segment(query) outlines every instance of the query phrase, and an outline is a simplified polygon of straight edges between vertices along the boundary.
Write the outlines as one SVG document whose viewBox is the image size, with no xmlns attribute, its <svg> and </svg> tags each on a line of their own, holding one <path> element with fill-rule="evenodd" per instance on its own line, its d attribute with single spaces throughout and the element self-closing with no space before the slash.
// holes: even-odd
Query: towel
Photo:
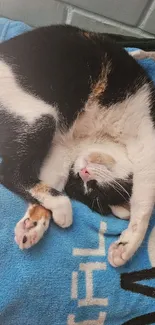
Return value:
<svg viewBox="0 0 155 325">
<path fill-rule="evenodd" d="M 27 31 L 31 30 L 31 27 L 27 25 L 22 22 L 15 21 L 5 18 L 0 18 L 0 42 L 2 42 L 14 37 Z"/>
<path fill-rule="evenodd" d="M 86 206 L 78 202 L 72 201 L 74 221 L 72 226 L 68 229 L 62 229 L 52 223 L 43 239 L 36 246 L 22 252 L 14 242 L 14 228 L 16 223 L 24 214 L 27 207 L 26 203 L 0 185 L 0 314 L 0 325 L 105 325 L 131 325 L 155 324 L 155 215 L 152 216 L 145 240 L 133 258 L 124 266 L 116 269 L 110 266 L 107 259 L 108 246 L 116 240 L 122 231 L 128 227 L 128 221 L 118 219 L 112 216 L 105 217 L 93 212 Z M 20 22 L 16 22 L 0 19 L 0 38 L 4 40 L 26 31 L 29 27 Z M 155 82 L 155 62 L 149 59 L 140 62 Z"/>
</svg>

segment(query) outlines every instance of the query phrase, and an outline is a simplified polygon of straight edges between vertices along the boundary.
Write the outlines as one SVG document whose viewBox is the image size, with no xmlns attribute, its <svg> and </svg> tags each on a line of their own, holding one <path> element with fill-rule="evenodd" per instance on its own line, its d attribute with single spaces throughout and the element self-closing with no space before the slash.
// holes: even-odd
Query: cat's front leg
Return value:
<svg viewBox="0 0 155 325">
<path fill-rule="evenodd" d="M 72 223 L 72 213 L 71 204 L 69 198 L 65 196 L 62 195 L 54 197 L 48 197 L 49 202 L 47 202 L 47 198 L 44 197 L 46 207 L 49 207 L 50 210 L 40 205 L 36 204 L 31 204 L 26 212 L 25 216 L 18 222 L 15 228 L 15 240 L 20 249 L 27 249 L 36 244 L 41 239 L 48 228 L 50 223 L 51 217 L 60 227 L 65 228 L 69 227 Z M 44 195 L 41 193 L 42 200 Z"/>
<path fill-rule="evenodd" d="M 51 211 L 52 213 L 52 218 L 56 224 L 63 228 L 67 228 L 71 225 L 73 220 L 72 215 L 72 207 L 70 199 L 65 195 L 58 191 L 46 185 L 42 182 L 39 183 L 29 190 L 29 191 L 32 196 L 33 197 L 42 205 L 47 209 Z"/>
<path fill-rule="evenodd" d="M 133 187 L 133 190 L 131 200 L 131 205 L 130 220 L 128 228 L 123 232 L 118 240 L 110 246 L 108 257 L 110 264 L 115 267 L 120 266 L 126 263 L 135 253 L 142 243 L 145 236 L 147 230 L 154 205 L 155 199 L 155 152 L 154 148 L 147 149 L 150 147 L 146 146 L 141 146 L 141 152 L 138 151 L 138 147 L 136 148 L 137 152 L 136 157 L 140 157 L 134 161 Z"/>
</svg>

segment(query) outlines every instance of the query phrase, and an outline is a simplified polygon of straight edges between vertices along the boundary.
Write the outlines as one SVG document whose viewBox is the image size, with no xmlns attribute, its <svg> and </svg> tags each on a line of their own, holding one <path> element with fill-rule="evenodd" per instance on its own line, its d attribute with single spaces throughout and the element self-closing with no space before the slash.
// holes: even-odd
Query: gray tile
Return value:
<svg viewBox="0 0 155 325">
<path fill-rule="evenodd" d="M 1 0 L 0 3 L 0 16 L 2 16 L 10 18 L 16 20 L 21 20 L 28 24 L 32 26 L 40 26 L 58 23 L 64 22 L 66 14 L 65 5 L 54 0 L 20 0 Z"/>
<path fill-rule="evenodd" d="M 142 25 L 144 30 L 148 32 L 153 33 L 155 34 L 155 2 L 154 4 L 151 9 L 152 10 L 149 10 L 148 14 L 143 24 Z"/>
<path fill-rule="evenodd" d="M 84 9 L 115 20 L 131 25 L 136 25 L 148 1 L 149 0 L 60 0 L 68 3 Z"/>
<path fill-rule="evenodd" d="M 80 27 L 91 31 L 102 32 L 113 33 L 117 34 L 128 35 L 132 36 L 141 37 L 140 32 L 141 31 L 135 30 L 126 30 L 123 25 L 117 26 L 116 26 L 113 24 L 108 23 L 103 17 L 103 19 L 99 21 L 92 17 L 90 13 L 90 17 L 88 14 L 85 16 L 84 13 L 76 11 L 76 9 L 72 11 L 72 15 L 70 12 L 70 22 L 72 25 Z"/>
</svg>

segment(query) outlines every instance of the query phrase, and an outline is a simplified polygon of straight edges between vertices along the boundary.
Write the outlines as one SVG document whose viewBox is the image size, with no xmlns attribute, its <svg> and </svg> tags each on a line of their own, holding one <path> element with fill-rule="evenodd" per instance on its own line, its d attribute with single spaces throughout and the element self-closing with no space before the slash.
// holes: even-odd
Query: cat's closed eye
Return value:
<svg viewBox="0 0 155 325">
<path fill-rule="evenodd" d="M 89 155 L 87 160 L 91 163 L 104 165 L 108 168 L 109 168 L 115 164 L 115 159 L 111 156 L 109 154 L 103 153 L 94 152 Z"/>
</svg>

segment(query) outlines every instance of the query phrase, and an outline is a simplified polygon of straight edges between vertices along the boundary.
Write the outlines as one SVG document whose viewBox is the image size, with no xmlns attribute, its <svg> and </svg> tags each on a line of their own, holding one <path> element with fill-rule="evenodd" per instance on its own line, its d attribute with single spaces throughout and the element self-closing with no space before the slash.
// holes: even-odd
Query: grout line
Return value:
<svg viewBox="0 0 155 325">
<path fill-rule="evenodd" d="M 148 12 L 149 12 L 152 5 L 154 1 L 155 0 L 149 0 L 146 5 L 139 18 L 137 23 L 137 27 L 141 26 L 141 24 L 145 18 L 148 14 Z"/>
<path fill-rule="evenodd" d="M 152 2 L 149 8 L 148 9 L 147 13 L 146 14 L 143 18 L 143 19 L 139 25 L 138 27 L 142 29 L 143 29 L 145 25 L 148 18 L 149 18 L 150 14 L 153 10 L 155 7 L 155 1 L 154 0 L 150 1 Z"/>
<path fill-rule="evenodd" d="M 64 7 L 63 14 L 63 18 L 62 23 L 65 24 L 67 19 L 68 14 L 68 10 L 66 9 L 68 9 L 65 5 Z"/>
<path fill-rule="evenodd" d="M 135 38 L 137 33 L 137 37 L 145 37 L 150 38 L 155 37 L 153 34 L 149 33 L 146 32 L 136 27 L 131 27 L 122 23 L 117 22 L 119 21 L 112 20 L 106 17 L 95 14 L 91 12 L 86 11 L 82 9 L 80 9 L 76 7 L 67 6 L 68 8 L 68 13 L 66 21 L 66 24 L 71 24 L 72 20 L 73 13 L 75 12 L 78 14 L 97 21 L 98 22 L 109 25 L 114 27 L 118 27 L 118 28 L 123 30 L 129 33 L 129 34 L 131 33 L 135 34 Z"/>
<path fill-rule="evenodd" d="M 67 15 L 65 23 L 70 25 L 72 20 L 72 15 L 74 11 L 74 9 L 70 6 L 67 5 Z"/>
</svg>

